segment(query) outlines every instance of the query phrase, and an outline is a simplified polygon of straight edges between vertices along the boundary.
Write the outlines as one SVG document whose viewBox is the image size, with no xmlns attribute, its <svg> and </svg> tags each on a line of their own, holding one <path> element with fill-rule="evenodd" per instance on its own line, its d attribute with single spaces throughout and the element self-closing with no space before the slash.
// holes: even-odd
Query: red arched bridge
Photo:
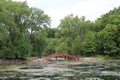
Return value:
<svg viewBox="0 0 120 80">
<path fill-rule="evenodd" d="M 56 58 L 56 61 L 58 61 L 58 57 L 65 57 L 65 60 L 70 59 L 74 59 L 72 60 L 79 61 L 80 60 L 80 56 L 77 56 L 65 53 L 57 53 L 55 54 L 54 54 L 47 56 L 42 57 L 43 60 L 50 60 L 52 58 Z"/>
</svg>

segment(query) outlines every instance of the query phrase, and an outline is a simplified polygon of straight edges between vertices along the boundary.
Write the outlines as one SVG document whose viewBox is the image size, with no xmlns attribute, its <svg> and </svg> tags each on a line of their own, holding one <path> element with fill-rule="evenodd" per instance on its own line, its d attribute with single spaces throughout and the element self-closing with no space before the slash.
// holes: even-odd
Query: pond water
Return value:
<svg viewBox="0 0 120 80">
<path fill-rule="evenodd" d="M 120 62 L 118 61 L 111 61 L 113 62 L 109 61 L 111 62 L 79 62 L 79 64 L 67 65 L 68 66 L 63 65 L 49 64 L 34 63 L 30 64 L 21 64 L 17 65 L 13 64 L 7 65 L 1 64 L 0 67 L 0 80 L 120 80 Z"/>
</svg>

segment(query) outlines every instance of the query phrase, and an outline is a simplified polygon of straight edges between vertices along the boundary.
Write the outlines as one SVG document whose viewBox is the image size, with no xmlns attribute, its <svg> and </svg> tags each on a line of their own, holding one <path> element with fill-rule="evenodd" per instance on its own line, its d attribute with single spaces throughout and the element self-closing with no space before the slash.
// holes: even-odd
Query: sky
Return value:
<svg viewBox="0 0 120 80">
<path fill-rule="evenodd" d="M 56 27 L 60 24 L 60 20 L 66 18 L 64 17 L 70 14 L 77 15 L 80 16 L 78 17 L 85 16 L 87 21 L 88 20 L 94 21 L 102 15 L 110 11 L 111 9 L 112 11 L 115 7 L 119 7 L 120 5 L 120 0 L 12 0 L 15 1 L 27 1 L 28 6 L 33 7 L 39 8 L 43 10 L 45 13 L 46 14 L 51 17 L 51 27 Z"/>
</svg>

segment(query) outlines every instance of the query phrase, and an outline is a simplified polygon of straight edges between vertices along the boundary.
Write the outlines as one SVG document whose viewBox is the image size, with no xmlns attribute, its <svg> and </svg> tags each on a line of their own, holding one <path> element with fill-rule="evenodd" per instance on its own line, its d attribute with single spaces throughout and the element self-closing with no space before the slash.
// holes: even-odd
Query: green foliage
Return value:
<svg viewBox="0 0 120 80">
<path fill-rule="evenodd" d="M 57 39 L 56 51 L 61 52 L 65 52 L 73 54 L 84 55 L 88 56 L 95 55 L 115 56 L 120 55 L 120 22 L 120 7 L 118 8 L 116 8 L 105 14 L 100 17 L 102 18 L 98 18 L 94 23 L 88 20 L 85 20 L 85 17 L 78 18 L 78 16 L 69 15 L 62 19 L 60 25 L 58 27 L 58 31 L 56 32 L 56 36 L 58 40 Z"/>
<path fill-rule="evenodd" d="M 96 24 L 96 31 L 98 32 L 97 35 L 97 44 L 98 42 L 97 46 L 97 50 L 101 53 L 100 54 L 111 56 L 116 56 L 120 55 L 120 23 L 119 25 L 120 21 L 120 13 L 119 15 L 120 11 L 120 6 L 118 9 L 116 8 L 108 13 L 103 15 L 101 18 L 97 19 Z"/>
<path fill-rule="evenodd" d="M 56 41 L 55 37 L 54 39 L 47 39 L 47 47 L 45 47 L 45 51 L 44 55 L 49 55 L 55 53 Z"/>
<path fill-rule="evenodd" d="M 108 55 L 115 55 L 115 53 L 117 53 L 119 48 L 115 45 L 117 45 L 115 41 L 115 40 L 117 36 L 118 35 L 116 35 L 118 31 L 118 27 L 114 25 L 109 24 L 107 25 L 106 26 L 102 31 L 100 31 L 99 35 L 100 33 L 100 38 L 98 38 L 102 41 L 102 45 L 104 49 L 104 53 Z"/>
<path fill-rule="evenodd" d="M 43 13 L 45 12 L 39 9 L 33 8 L 29 8 L 26 3 L 27 2 L 14 2 L 10 0 L 1 0 L 0 3 L 0 58 L 14 59 L 15 58 L 20 59 L 28 57 L 32 55 L 35 53 L 37 53 L 33 55 L 41 56 L 39 55 L 43 52 L 46 45 L 46 32 L 44 32 L 44 27 L 46 27 L 48 26 L 50 22 L 50 18 L 45 14 Z"/>
<path fill-rule="evenodd" d="M 65 41 L 68 41 L 63 39 L 65 38 L 60 38 L 62 39 L 58 39 L 57 42 L 55 50 L 57 53 L 62 53 L 60 52 L 65 53 L 66 53 L 68 48 L 67 46 L 67 42 Z"/>
<path fill-rule="evenodd" d="M 89 55 L 87 56 L 94 55 L 96 51 L 96 43 L 95 32 L 90 31 L 86 34 L 85 39 L 82 43 L 82 50 L 84 54 L 85 55 Z"/>
<path fill-rule="evenodd" d="M 33 50 L 38 54 L 35 54 L 39 57 L 43 56 L 42 55 L 42 53 L 45 49 L 47 41 L 46 40 L 46 36 L 44 32 L 37 32 L 39 33 L 35 33 L 34 36 L 34 41 L 32 42 L 33 46 Z"/>
<path fill-rule="evenodd" d="M 80 36 L 76 36 L 76 37 L 73 42 L 72 45 L 72 53 L 75 54 L 79 55 L 83 53 L 82 50 L 82 42 Z"/>
<path fill-rule="evenodd" d="M 82 56 L 83 52 L 83 48 L 82 50 L 83 46 L 83 42 L 87 42 L 85 41 L 85 37 L 87 33 L 87 32 L 91 30 L 92 32 L 94 25 L 93 27 L 93 23 L 88 20 L 85 20 L 85 17 L 78 18 L 78 16 L 73 16 L 72 14 L 70 15 L 69 15 L 63 19 L 61 21 L 60 25 L 58 26 L 58 30 L 56 34 L 57 34 L 56 37 L 58 37 L 59 41 L 58 39 L 57 43 L 56 47 L 57 45 L 56 50 L 56 51 L 61 52 L 63 52 L 73 54 L 79 55 L 81 54 Z"/>
<path fill-rule="evenodd" d="M 25 2 L 14 2 L 11 0 L 0 0 L 0 58 L 14 59 L 17 58 L 25 58 L 31 56 L 36 56 L 40 57 L 43 55 L 47 55 L 55 53 L 68 53 L 78 55 L 92 56 L 94 55 L 115 56 L 116 56 L 120 55 L 120 7 L 114 9 L 107 13 L 103 15 L 94 22 L 92 22 L 88 20 L 86 20 L 84 16 L 81 17 L 75 16 L 72 14 L 67 16 L 63 19 L 61 21 L 58 27 L 56 28 L 47 28 L 50 24 L 50 17 L 44 13 L 44 11 L 40 9 L 28 7 L 27 3 Z"/>
</svg>

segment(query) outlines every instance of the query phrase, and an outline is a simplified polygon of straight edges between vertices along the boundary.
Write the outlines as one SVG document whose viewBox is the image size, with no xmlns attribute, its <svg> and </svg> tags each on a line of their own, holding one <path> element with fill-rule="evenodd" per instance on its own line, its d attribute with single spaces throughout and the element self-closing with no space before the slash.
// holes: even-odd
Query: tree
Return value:
<svg viewBox="0 0 120 80">
<path fill-rule="evenodd" d="M 86 55 L 88 56 L 95 55 L 96 49 L 96 43 L 95 32 L 90 31 L 86 34 L 85 39 L 82 43 L 82 48 L 83 46 L 82 50 L 85 56 Z"/>
<path fill-rule="evenodd" d="M 44 55 L 48 55 L 56 53 L 55 52 L 55 50 L 57 42 L 56 40 L 58 40 L 56 38 L 50 39 L 52 38 L 48 38 L 47 41 L 47 46 L 45 47 L 45 51 Z"/>
<path fill-rule="evenodd" d="M 60 38 L 58 39 L 57 37 L 57 43 L 55 49 L 56 52 L 59 53 L 67 53 L 69 48 L 67 45 L 67 40 L 63 39 L 65 38 Z"/>
<path fill-rule="evenodd" d="M 50 23 L 50 17 L 44 13 L 45 12 L 40 9 L 32 8 L 30 10 L 30 15 L 28 16 L 29 18 L 28 23 L 27 27 L 28 25 L 28 29 L 30 33 L 29 37 L 31 41 L 31 43 L 33 47 L 33 53 L 37 53 L 33 55 L 36 55 L 40 57 L 42 54 L 44 50 L 44 49 L 46 46 L 47 41 L 46 40 L 47 34 L 45 30 L 49 25 Z"/>
<path fill-rule="evenodd" d="M 44 31 L 45 27 L 49 26 L 50 22 L 50 18 L 40 9 L 34 8 L 30 8 L 28 7 L 26 2 L 14 2 L 10 0 L 1 0 L 0 3 L 0 30 L 4 31 L 3 32 L 2 34 L 0 31 L 0 45 L 1 45 L 0 49 L 0 53 L 1 53 L 0 57 L 5 57 L 10 59 L 17 58 L 24 58 L 30 56 L 31 56 L 32 53 L 42 53 L 44 50 L 45 45 L 46 47 L 46 33 Z M 4 36 L 6 33 L 6 37 L 3 38 L 3 34 Z M 36 54 L 37 56 L 39 55 L 37 54 Z"/>
<path fill-rule="evenodd" d="M 41 31 L 43 32 L 38 32 L 34 34 L 34 41 L 32 43 L 33 47 L 33 51 L 37 54 L 33 54 L 39 57 L 41 57 L 44 50 L 45 50 L 47 43 L 46 39 L 47 39 L 45 32 Z"/>
<path fill-rule="evenodd" d="M 79 35 L 77 36 L 76 37 L 73 42 L 72 45 L 72 53 L 78 55 L 82 55 L 83 54 L 82 49 L 82 41 Z"/>
<path fill-rule="evenodd" d="M 116 35 L 118 32 L 118 27 L 115 25 L 107 24 L 109 25 L 105 25 L 107 26 L 101 31 L 100 32 L 100 38 L 99 38 L 102 42 L 102 47 L 103 45 L 105 55 L 114 56 L 115 56 L 119 49 L 119 47 L 117 47 L 117 43 L 114 41 L 117 39 L 115 39 L 117 35 Z"/>
<path fill-rule="evenodd" d="M 82 52 L 82 45 L 81 43 L 85 40 L 85 36 L 87 32 L 91 30 L 92 32 L 93 28 L 93 23 L 88 20 L 85 20 L 85 18 L 83 15 L 80 19 L 78 16 L 73 16 L 72 14 L 67 16 L 63 19 L 62 18 L 60 25 L 58 27 L 58 32 L 57 30 L 56 34 L 59 40 L 58 41 L 57 43 L 59 43 L 57 46 L 57 50 L 65 52 L 72 54 L 81 54 Z M 61 42 L 59 42 L 60 39 Z"/>
<path fill-rule="evenodd" d="M 120 13 L 119 15 L 120 11 L 120 7 L 116 8 L 115 8 L 107 13 L 101 16 L 101 18 L 97 19 L 95 23 L 96 27 L 97 35 L 96 40 L 97 38 L 97 52 L 100 54 L 112 56 L 115 56 L 120 55 L 120 48 L 119 44 L 120 46 L 120 41 L 119 36 L 120 38 L 120 32 L 119 34 L 120 30 L 120 23 L 119 25 L 120 21 Z"/>
</svg>

